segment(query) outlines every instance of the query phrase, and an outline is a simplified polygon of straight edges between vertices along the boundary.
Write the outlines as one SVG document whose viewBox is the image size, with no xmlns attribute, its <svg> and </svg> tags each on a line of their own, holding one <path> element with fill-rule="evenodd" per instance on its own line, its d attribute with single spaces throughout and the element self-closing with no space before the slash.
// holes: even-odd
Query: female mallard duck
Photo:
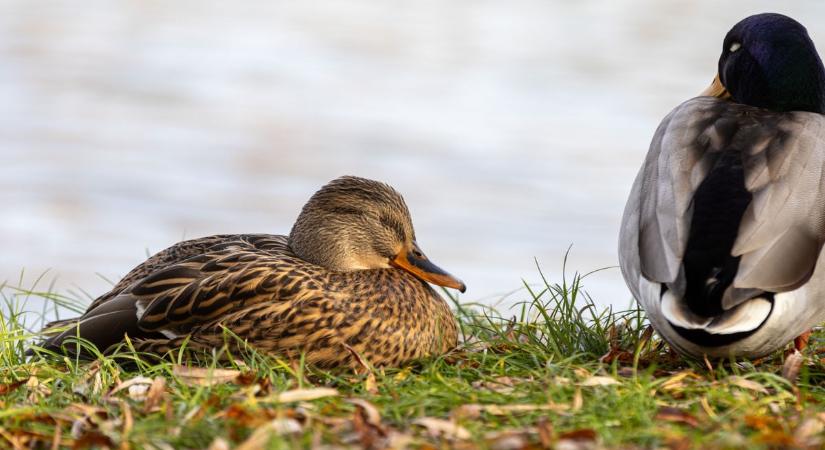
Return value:
<svg viewBox="0 0 825 450">
<path fill-rule="evenodd" d="M 623 218 L 619 246 L 621 270 L 631 291 L 646 311 L 654 328 L 678 351 L 697 357 L 759 357 L 777 350 L 825 319 L 825 162 L 825 69 L 805 28 L 793 19 L 777 14 L 759 14 L 740 21 L 726 35 L 715 81 L 702 95 L 678 106 L 661 122 L 631 192 Z"/>
<path fill-rule="evenodd" d="M 465 291 L 464 284 L 429 261 L 418 246 L 408 209 L 401 195 L 385 183 L 349 176 L 335 179 L 313 195 L 300 214 L 289 236 L 269 235 L 219 235 L 181 242 L 154 255 L 131 271 L 111 291 L 95 300 L 81 317 L 72 321 L 68 329 L 47 339 L 42 347 L 58 350 L 68 338 L 80 336 L 104 350 L 122 342 L 126 334 L 138 351 L 161 355 L 186 343 L 187 348 L 208 349 L 221 347 L 230 333 L 257 349 L 289 356 L 305 353 L 308 363 L 327 367 L 353 364 L 347 346 L 375 365 L 399 365 L 410 360 L 446 352 L 457 344 L 457 327 L 447 304 L 426 282 Z"/>
</svg>

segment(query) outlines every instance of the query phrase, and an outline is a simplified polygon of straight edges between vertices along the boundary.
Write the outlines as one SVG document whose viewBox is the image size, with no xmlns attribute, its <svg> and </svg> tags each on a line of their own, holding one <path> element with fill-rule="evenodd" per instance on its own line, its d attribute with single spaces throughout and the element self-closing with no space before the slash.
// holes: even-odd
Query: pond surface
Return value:
<svg viewBox="0 0 825 450">
<path fill-rule="evenodd" d="M 723 36 L 735 22 L 751 13 L 776 9 L 772 1 L 450 1 L 384 2 L 344 0 L 314 2 L 88 1 L 83 3 L 14 1 L 0 1 L 0 243 L 0 279 L 29 285 L 45 271 L 58 290 L 73 289 L 99 296 L 115 280 L 152 253 L 182 239 L 220 233 L 262 232 L 286 234 L 305 200 L 326 181 L 346 173 L 388 181 L 406 196 L 422 248 L 441 266 L 464 279 L 469 288 L 463 300 L 495 303 L 526 280 L 538 281 L 537 260 L 550 280 L 559 280 L 564 254 L 572 244 L 568 268 L 584 272 L 617 264 L 617 233 L 626 196 L 658 122 L 671 108 L 701 91 L 713 77 Z M 585 287 L 600 304 L 628 305 L 631 298 L 616 267 L 588 277 Z M 825 1 L 798 1 L 782 10 L 807 25 L 815 41 L 825 48 Z"/>
</svg>

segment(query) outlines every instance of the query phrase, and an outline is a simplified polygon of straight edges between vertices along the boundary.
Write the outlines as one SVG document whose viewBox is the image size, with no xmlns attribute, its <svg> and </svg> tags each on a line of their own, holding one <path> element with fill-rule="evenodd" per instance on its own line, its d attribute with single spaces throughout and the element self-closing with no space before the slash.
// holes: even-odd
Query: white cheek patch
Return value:
<svg viewBox="0 0 825 450">
<path fill-rule="evenodd" d="M 741 48 L 741 43 L 737 42 L 733 42 L 735 43 L 732 43 L 729 49 L 729 50 L 731 53 L 735 52 Z"/>
</svg>

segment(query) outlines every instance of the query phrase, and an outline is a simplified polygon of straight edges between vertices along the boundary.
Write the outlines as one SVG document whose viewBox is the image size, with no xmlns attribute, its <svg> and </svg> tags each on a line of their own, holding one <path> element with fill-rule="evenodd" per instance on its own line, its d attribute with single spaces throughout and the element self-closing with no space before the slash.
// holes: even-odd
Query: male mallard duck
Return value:
<svg viewBox="0 0 825 450">
<path fill-rule="evenodd" d="M 636 179 L 624 213 L 619 243 L 620 263 L 625 280 L 659 334 L 680 352 L 697 357 L 759 357 L 777 350 L 825 319 L 825 268 L 823 246 L 825 239 L 825 116 L 825 69 L 805 28 L 795 20 L 779 14 L 759 14 L 740 21 L 726 35 L 715 81 L 703 94 L 676 107 L 659 125 L 644 163 Z"/>
<path fill-rule="evenodd" d="M 58 350 L 67 338 L 81 336 L 103 350 L 122 342 L 126 334 L 138 351 L 161 355 L 186 343 L 188 348 L 209 349 L 224 346 L 228 331 L 257 349 L 294 357 L 305 351 L 307 362 L 326 367 L 352 364 L 347 346 L 375 365 L 400 365 L 409 360 L 443 353 L 457 345 L 457 327 L 448 305 L 426 282 L 465 291 L 464 284 L 429 261 L 417 244 L 408 209 L 401 195 L 385 183 L 349 176 L 335 179 L 313 195 L 301 212 L 288 237 L 277 235 L 219 235 L 181 242 L 158 253 L 131 271 L 109 292 L 95 300 L 81 317 L 72 321 L 72 326 L 46 340 L 43 347 Z"/>
</svg>

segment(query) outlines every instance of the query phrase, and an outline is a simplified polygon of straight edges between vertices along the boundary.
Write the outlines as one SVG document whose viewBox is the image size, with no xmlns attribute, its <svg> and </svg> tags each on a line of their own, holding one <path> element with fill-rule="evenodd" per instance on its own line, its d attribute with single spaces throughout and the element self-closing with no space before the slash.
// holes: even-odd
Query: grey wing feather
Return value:
<svg viewBox="0 0 825 450">
<path fill-rule="evenodd" d="M 825 240 L 825 162 L 825 117 L 812 113 L 790 113 L 777 123 L 777 135 L 755 146 L 746 159 L 746 188 L 753 193 L 753 200 L 744 215 L 732 253 L 742 257 L 734 284 L 736 288 L 756 288 L 773 292 L 781 292 L 794 289 L 805 283 L 811 276 Z"/>
<path fill-rule="evenodd" d="M 742 151 L 747 187 L 754 197 L 744 214 L 732 253 L 742 257 L 733 288 L 725 297 L 723 306 L 726 310 L 762 291 L 780 292 L 796 288 L 807 281 L 811 274 L 825 239 L 825 172 L 825 117 L 810 113 L 776 113 L 706 97 L 698 97 L 682 104 L 663 120 L 653 139 L 648 155 L 637 180 L 641 184 L 639 198 L 639 252 L 641 273 L 649 280 L 666 283 L 679 292 L 682 281 L 681 266 L 687 243 L 692 213 L 692 197 L 722 151 L 734 149 Z"/>
<path fill-rule="evenodd" d="M 645 162 L 639 175 L 642 184 L 640 194 L 639 241 L 640 269 L 646 278 L 660 282 L 673 283 L 679 280 L 681 265 L 688 239 L 691 211 L 691 199 L 696 188 L 705 177 L 710 167 L 703 147 L 712 143 L 712 139 L 701 139 L 705 128 L 702 124 L 708 120 L 709 112 L 690 101 L 678 107 L 663 120 L 654 136 Z"/>
</svg>

